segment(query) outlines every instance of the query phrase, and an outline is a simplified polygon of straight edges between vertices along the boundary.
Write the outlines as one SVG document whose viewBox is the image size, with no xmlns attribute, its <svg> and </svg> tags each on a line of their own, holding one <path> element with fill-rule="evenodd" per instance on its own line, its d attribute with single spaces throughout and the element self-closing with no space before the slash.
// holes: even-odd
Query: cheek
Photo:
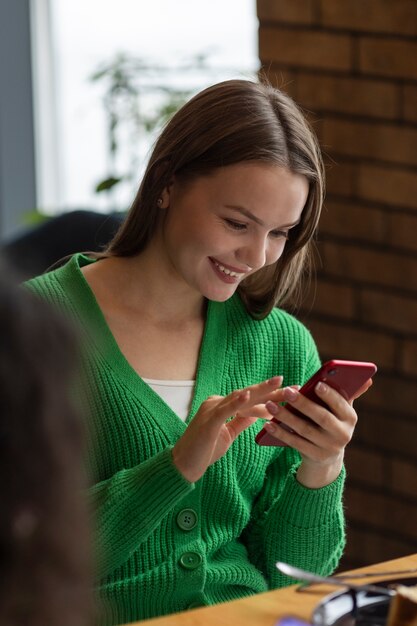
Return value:
<svg viewBox="0 0 417 626">
<path fill-rule="evenodd" d="M 286 243 L 287 243 L 285 239 L 281 240 L 274 242 L 272 242 L 267 251 L 266 260 L 266 265 L 271 265 L 278 261 L 282 255 L 284 251 Z"/>
<path fill-rule="evenodd" d="M 191 266 L 195 266 L 203 257 L 211 256 L 215 255 L 218 249 L 218 238 L 209 230 L 203 228 L 202 225 L 194 220 L 190 222 L 181 224 L 179 228 L 176 228 L 174 237 L 171 240 L 171 247 L 176 255 L 184 259 L 185 262 Z"/>
</svg>

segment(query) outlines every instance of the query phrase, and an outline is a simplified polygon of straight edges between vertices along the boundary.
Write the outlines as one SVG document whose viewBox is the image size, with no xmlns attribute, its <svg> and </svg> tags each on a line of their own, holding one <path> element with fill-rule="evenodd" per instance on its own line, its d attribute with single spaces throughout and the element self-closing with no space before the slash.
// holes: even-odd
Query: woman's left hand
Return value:
<svg viewBox="0 0 417 626">
<path fill-rule="evenodd" d="M 279 406 L 268 402 L 267 407 L 275 418 L 290 428 L 294 432 L 290 432 L 275 422 L 270 422 L 265 425 L 266 430 L 288 445 L 298 450 L 302 458 L 302 462 L 297 472 L 297 480 L 306 487 L 313 488 L 319 488 L 331 483 L 337 478 L 342 468 L 345 448 L 351 439 L 357 420 L 357 415 L 353 407 L 353 400 L 349 402 L 335 390 L 324 383 L 319 383 L 315 389 L 316 394 L 325 402 L 328 409 L 306 398 L 295 388 L 289 387 L 284 390 L 284 398 L 286 402 L 311 419 L 307 420 L 293 414 L 283 406 Z M 354 400 L 365 392 L 372 384 L 371 378 L 361 388 L 356 394 Z"/>
</svg>

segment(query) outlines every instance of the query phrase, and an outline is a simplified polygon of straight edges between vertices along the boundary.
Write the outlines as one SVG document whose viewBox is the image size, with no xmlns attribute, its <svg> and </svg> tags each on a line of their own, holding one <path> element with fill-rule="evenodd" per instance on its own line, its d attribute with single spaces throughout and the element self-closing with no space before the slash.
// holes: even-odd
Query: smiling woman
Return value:
<svg viewBox="0 0 417 626">
<path fill-rule="evenodd" d="M 185 277 L 189 285 L 193 285 L 198 299 L 202 296 L 212 300 L 223 301 L 231 297 L 241 282 L 262 268 L 275 264 L 283 253 L 289 234 L 289 224 L 299 224 L 308 193 L 308 182 L 304 176 L 292 173 L 283 167 L 249 161 L 219 169 L 212 174 L 183 181 L 181 176 L 175 177 L 161 195 L 162 201 L 160 208 L 168 210 L 163 227 L 152 248 L 157 263 L 166 258 L 167 266 L 174 270 L 171 274 L 172 279 Z M 213 281 L 212 269 L 220 280 Z"/>
<path fill-rule="evenodd" d="M 303 384 L 320 365 L 317 349 L 307 328 L 278 306 L 295 293 L 308 266 L 309 250 L 319 219 L 324 190 L 322 162 L 317 142 L 299 108 L 287 95 L 267 84 L 231 79 L 204 89 L 181 108 L 167 124 L 156 143 L 128 217 L 103 254 L 77 254 L 61 268 L 28 282 L 29 287 L 76 318 L 85 336 L 86 375 L 82 395 L 90 411 L 89 464 L 92 483 L 90 498 L 95 512 L 98 589 L 108 611 L 104 624 L 118 624 L 236 598 L 291 583 L 274 565 L 279 560 L 327 575 L 336 567 L 344 546 L 342 495 L 344 478 L 343 455 L 356 423 L 355 409 L 339 394 L 323 385 L 316 395 L 326 398 L 326 407 L 306 399 L 302 403 L 309 422 L 283 409 L 279 416 L 284 424 L 291 419 L 291 433 L 277 425 L 273 435 L 288 445 L 282 448 L 258 446 L 254 438 L 284 399 L 295 405 L 300 399 L 295 386 Z"/>
</svg>

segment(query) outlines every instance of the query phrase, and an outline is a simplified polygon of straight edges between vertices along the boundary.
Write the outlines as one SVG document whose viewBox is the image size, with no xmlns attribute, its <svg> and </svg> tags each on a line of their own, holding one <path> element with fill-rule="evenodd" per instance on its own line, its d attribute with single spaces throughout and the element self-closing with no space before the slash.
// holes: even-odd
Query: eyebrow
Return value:
<svg viewBox="0 0 417 626">
<path fill-rule="evenodd" d="M 238 212 L 250 219 L 259 225 L 263 227 L 267 227 L 267 225 L 249 210 L 243 207 L 234 205 L 225 205 L 226 207 Z M 281 225 L 275 228 L 291 228 L 299 224 L 299 220 L 292 223 Z"/>
</svg>

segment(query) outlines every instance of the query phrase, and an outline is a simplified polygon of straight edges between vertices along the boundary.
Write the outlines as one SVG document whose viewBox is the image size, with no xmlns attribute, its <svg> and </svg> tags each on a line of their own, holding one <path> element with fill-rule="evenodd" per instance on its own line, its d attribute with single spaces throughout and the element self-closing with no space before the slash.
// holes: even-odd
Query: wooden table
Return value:
<svg viewBox="0 0 417 626">
<path fill-rule="evenodd" d="M 292 616 L 308 621 L 314 608 L 323 596 L 336 590 L 335 586 L 316 585 L 302 592 L 296 591 L 297 585 L 252 596 L 251 597 L 218 605 L 191 610 L 140 622 L 136 622 L 136 626 L 145 624 L 147 626 L 274 626 L 279 618 L 286 616 Z M 355 573 L 378 572 L 393 570 L 417 568 L 417 553 L 402 558 L 377 564 L 356 570 Z M 395 576 L 383 576 L 372 578 L 372 582 L 392 577 Z M 370 580 L 359 579 L 354 582 L 371 582 Z M 413 576 L 413 574 L 404 574 L 405 578 Z"/>
</svg>

